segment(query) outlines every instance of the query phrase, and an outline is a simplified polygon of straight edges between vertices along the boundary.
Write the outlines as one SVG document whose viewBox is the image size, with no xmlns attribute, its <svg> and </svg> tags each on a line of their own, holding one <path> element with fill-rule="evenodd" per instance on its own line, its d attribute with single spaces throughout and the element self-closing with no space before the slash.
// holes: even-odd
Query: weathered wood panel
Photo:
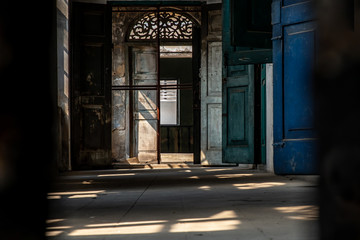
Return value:
<svg viewBox="0 0 360 240">
<path fill-rule="evenodd" d="M 221 85 L 222 81 L 221 82 L 222 76 L 222 43 L 220 42 L 209 42 L 208 45 L 208 77 L 207 92 L 208 96 L 212 96 L 217 97 L 221 96 L 222 84 Z"/>
<path fill-rule="evenodd" d="M 201 63 L 201 144 L 201 164 L 222 164 L 221 147 L 222 136 L 221 129 L 221 105 L 222 101 L 221 97 L 222 61 L 222 38 L 221 36 L 222 24 L 221 5 L 214 5 L 206 9 L 203 13 L 202 40 Z"/>
<path fill-rule="evenodd" d="M 217 103 L 212 103 L 207 105 L 207 118 L 208 122 L 207 137 L 207 150 L 215 150 L 219 151 L 222 149 L 221 138 L 221 127 L 220 129 L 221 123 L 221 113 L 222 111 L 221 104 Z"/>
<path fill-rule="evenodd" d="M 72 51 L 73 55 L 72 60 L 72 141 L 72 164 L 74 169 L 85 168 L 110 167 L 111 163 L 110 153 L 111 151 L 111 110 L 110 66 L 111 62 L 110 33 L 110 28 L 111 24 L 108 9 L 105 5 L 93 4 L 73 3 L 73 19 L 72 36 L 73 40 Z"/>
<path fill-rule="evenodd" d="M 134 130 L 133 128 L 134 136 L 134 152 L 139 161 L 142 162 L 157 161 L 157 96 L 157 92 L 153 90 L 141 90 L 137 91 L 134 91 L 133 111 L 134 117 Z M 132 63 L 133 67 L 132 80 L 135 85 L 157 85 L 157 52 L 155 47 L 149 46 L 144 46 L 142 47 L 133 47 L 132 50 L 133 59 Z"/>
</svg>

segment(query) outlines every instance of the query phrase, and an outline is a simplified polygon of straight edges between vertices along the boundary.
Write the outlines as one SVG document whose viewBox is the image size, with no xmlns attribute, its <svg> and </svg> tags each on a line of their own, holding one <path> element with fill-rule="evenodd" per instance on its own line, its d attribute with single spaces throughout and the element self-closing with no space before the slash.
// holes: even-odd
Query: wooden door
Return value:
<svg viewBox="0 0 360 240">
<path fill-rule="evenodd" d="M 221 89 L 222 67 L 222 39 L 221 35 L 222 27 L 222 18 L 221 5 L 218 4 L 214 5 L 209 5 L 203 10 L 202 17 L 202 40 L 201 73 L 201 139 L 201 164 L 221 164 L 222 162 L 221 147 L 222 149 L 221 138 L 221 122 L 222 94 Z"/>
<path fill-rule="evenodd" d="M 157 129 L 158 125 L 157 112 L 157 91 L 155 88 L 157 84 L 157 47 L 149 45 L 147 46 L 131 47 L 131 81 L 134 86 L 150 85 L 154 87 L 152 90 L 137 90 L 133 91 L 133 130 L 132 128 L 133 136 L 133 150 L 135 157 L 137 157 L 139 161 L 143 163 L 148 162 L 157 163 Z"/>
<path fill-rule="evenodd" d="M 316 31 L 316 26 L 314 20 L 314 14 L 311 1 L 298 0 L 295 5 L 293 1 L 282 1 L 276 0 L 273 4 L 272 16 L 273 22 L 274 56 L 274 169 L 277 174 L 308 174 L 317 173 L 317 164 L 315 154 L 316 136 L 313 123 L 314 113 L 314 104 L 312 101 L 312 70 L 315 59 Z"/>
<path fill-rule="evenodd" d="M 254 95 L 255 91 L 254 74 L 254 64 L 271 62 L 271 43 L 270 39 L 271 33 L 270 13 L 271 0 L 223 0 L 223 57 L 224 55 L 222 90 L 222 132 L 223 162 L 228 163 L 232 163 L 251 164 L 255 163 L 255 136 Z"/>
<path fill-rule="evenodd" d="M 111 18 L 107 6 L 100 4 L 87 4 L 74 2 L 72 5 L 72 17 L 71 25 L 72 47 L 71 101 L 72 137 L 72 165 L 74 169 L 105 167 L 111 166 L 111 98 L 110 78 L 111 58 Z"/>
</svg>

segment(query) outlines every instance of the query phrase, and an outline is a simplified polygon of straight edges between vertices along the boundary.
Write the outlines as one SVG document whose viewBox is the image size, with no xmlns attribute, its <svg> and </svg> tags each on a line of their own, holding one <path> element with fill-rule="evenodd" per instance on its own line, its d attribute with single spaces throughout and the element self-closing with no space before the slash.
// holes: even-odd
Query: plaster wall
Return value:
<svg viewBox="0 0 360 240">
<path fill-rule="evenodd" d="M 273 145 L 272 145 L 274 141 L 273 138 L 273 64 L 266 64 L 266 170 L 273 173 L 274 171 L 274 160 Z"/>
<path fill-rule="evenodd" d="M 57 78 L 58 100 L 57 98 L 58 120 L 58 149 L 61 151 L 58 151 L 57 161 L 58 169 L 62 171 L 70 170 L 71 166 L 70 161 L 70 115 L 69 108 L 70 104 L 69 93 L 69 36 L 68 32 L 69 26 L 69 12 L 68 1 L 62 0 L 56 0 L 57 12 Z"/>
<path fill-rule="evenodd" d="M 130 142 L 129 135 L 129 96 L 127 91 L 112 91 L 112 160 L 119 162 L 125 162 L 130 155 L 129 142 Z M 128 60 L 127 46 L 125 42 L 126 32 L 131 22 L 141 14 L 139 13 L 124 13 L 114 12 L 112 15 L 112 41 L 113 45 L 112 60 L 112 85 L 115 86 L 129 85 L 129 77 L 126 70 L 127 68 Z"/>
</svg>

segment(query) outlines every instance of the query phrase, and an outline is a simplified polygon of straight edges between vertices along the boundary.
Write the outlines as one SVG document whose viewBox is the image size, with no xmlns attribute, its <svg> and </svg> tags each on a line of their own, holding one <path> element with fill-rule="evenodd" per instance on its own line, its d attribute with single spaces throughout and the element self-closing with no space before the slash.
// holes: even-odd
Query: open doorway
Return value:
<svg viewBox="0 0 360 240">
<path fill-rule="evenodd" d="M 199 36 L 201 10 L 200 6 L 182 7 L 151 7 L 124 7 L 118 6 L 113 8 L 113 82 L 112 86 L 113 98 L 113 123 L 112 138 L 113 160 L 124 163 L 191 163 L 198 162 L 195 157 L 200 155 L 197 151 L 199 144 L 199 124 L 193 124 L 199 122 L 197 105 L 193 98 L 198 99 L 199 87 L 199 61 L 193 55 L 199 56 Z"/>
<path fill-rule="evenodd" d="M 194 155 L 194 147 L 193 138 L 194 134 L 193 115 L 193 86 L 192 63 L 192 45 L 181 45 L 179 46 L 162 46 L 160 57 L 160 83 L 163 87 L 160 91 L 160 107 L 161 159 L 163 163 L 176 163 L 180 162 L 187 163 L 193 163 Z"/>
</svg>

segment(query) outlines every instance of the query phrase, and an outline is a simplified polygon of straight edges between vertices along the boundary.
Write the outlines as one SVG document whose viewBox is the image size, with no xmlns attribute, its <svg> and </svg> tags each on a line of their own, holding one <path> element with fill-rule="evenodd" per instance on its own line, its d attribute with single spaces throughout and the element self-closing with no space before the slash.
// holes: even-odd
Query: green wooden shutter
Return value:
<svg viewBox="0 0 360 240">
<path fill-rule="evenodd" d="M 231 8 L 231 29 L 232 45 L 237 46 L 253 48 L 260 48 L 271 49 L 271 36 L 272 32 L 271 21 L 271 0 L 231 0 L 230 4 Z"/>
<path fill-rule="evenodd" d="M 267 63 L 272 62 L 271 35 L 271 0 L 223 0 L 223 89 L 222 120 L 223 132 L 222 136 L 223 150 L 223 162 L 230 163 L 240 163 L 249 164 L 254 163 L 254 91 L 254 68 L 253 64 Z"/>
</svg>

